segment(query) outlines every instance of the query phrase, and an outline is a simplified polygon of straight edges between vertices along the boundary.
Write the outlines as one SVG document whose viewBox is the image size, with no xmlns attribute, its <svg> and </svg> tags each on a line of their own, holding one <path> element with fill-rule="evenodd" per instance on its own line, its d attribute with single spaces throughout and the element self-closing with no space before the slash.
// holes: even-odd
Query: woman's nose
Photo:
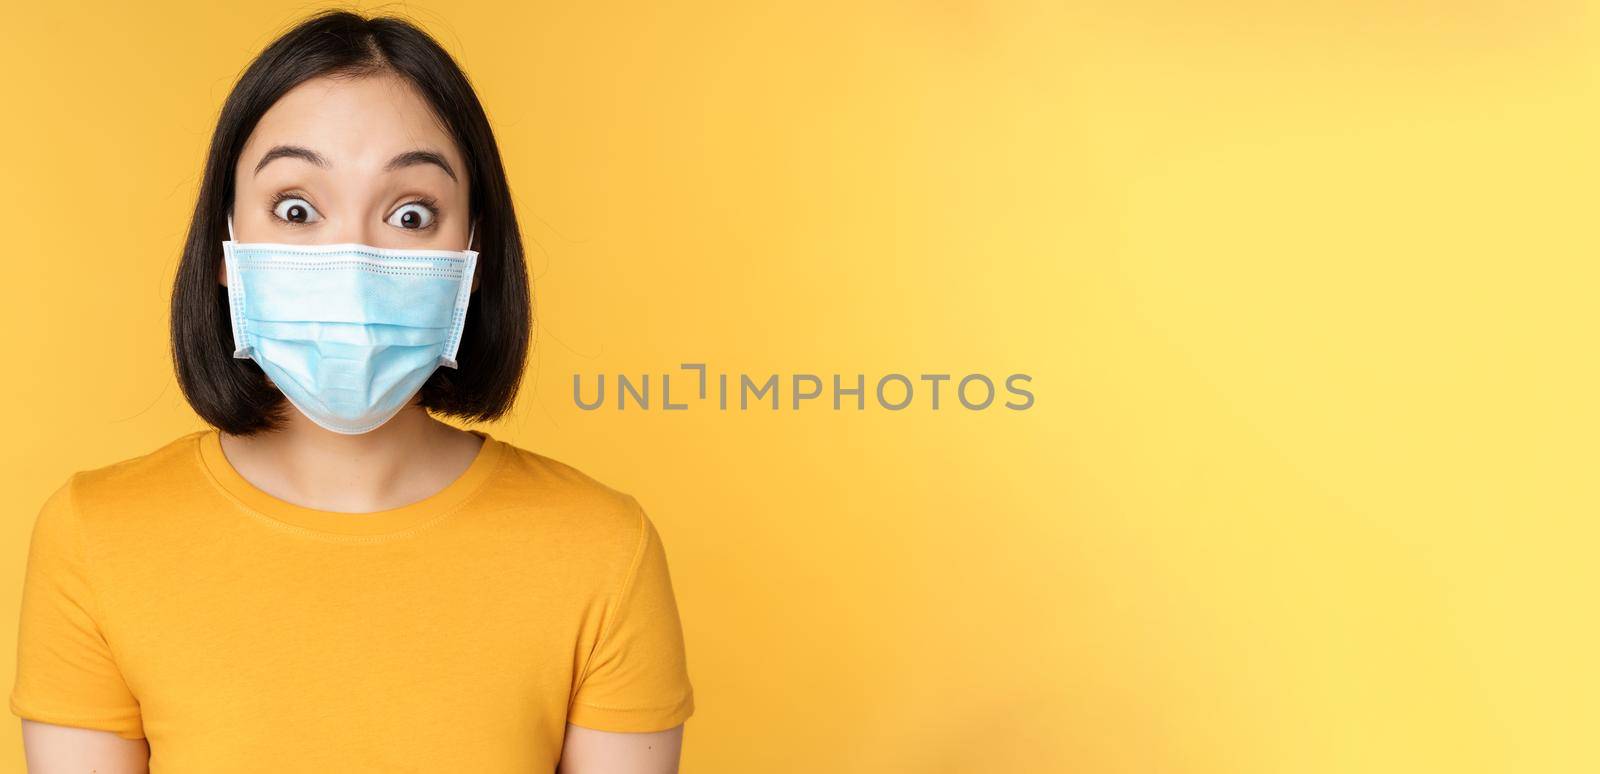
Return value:
<svg viewBox="0 0 1600 774">
<path fill-rule="evenodd" d="M 381 238 L 377 230 L 363 219 L 346 219 L 338 225 L 334 232 L 330 235 L 332 243 L 350 243 L 380 246 L 375 240 Z"/>
</svg>

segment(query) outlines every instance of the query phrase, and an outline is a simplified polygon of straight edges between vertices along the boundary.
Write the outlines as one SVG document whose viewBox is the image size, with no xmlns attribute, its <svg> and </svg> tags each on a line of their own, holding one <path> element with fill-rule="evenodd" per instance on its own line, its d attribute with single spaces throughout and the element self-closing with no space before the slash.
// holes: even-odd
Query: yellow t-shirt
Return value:
<svg viewBox="0 0 1600 774">
<path fill-rule="evenodd" d="M 275 772 L 549 772 L 557 765 L 567 722 L 599 730 L 641 732 L 674 728 L 694 712 L 683 640 L 662 541 L 638 502 L 569 466 L 476 431 L 485 441 L 466 473 L 426 500 L 371 514 L 336 513 L 299 507 L 258 490 L 229 465 L 214 429 L 187 434 L 146 455 L 75 474 L 50 497 L 35 519 L 27 561 L 11 711 L 21 717 L 148 738 L 153 774 Z"/>
</svg>

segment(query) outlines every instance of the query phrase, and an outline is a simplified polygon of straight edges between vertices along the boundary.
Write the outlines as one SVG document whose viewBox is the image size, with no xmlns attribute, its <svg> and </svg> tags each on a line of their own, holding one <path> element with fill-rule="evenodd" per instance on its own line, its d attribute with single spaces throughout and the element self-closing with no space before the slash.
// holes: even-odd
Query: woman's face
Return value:
<svg viewBox="0 0 1600 774">
<path fill-rule="evenodd" d="M 265 113 L 246 143 L 235 169 L 233 228 L 237 241 L 301 244 L 360 243 L 379 247 L 466 250 L 469 232 L 467 168 L 454 141 L 406 80 L 387 73 L 354 78 L 315 77 L 288 92 Z M 226 285 L 225 267 L 219 266 L 219 279 Z"/>
</svg>

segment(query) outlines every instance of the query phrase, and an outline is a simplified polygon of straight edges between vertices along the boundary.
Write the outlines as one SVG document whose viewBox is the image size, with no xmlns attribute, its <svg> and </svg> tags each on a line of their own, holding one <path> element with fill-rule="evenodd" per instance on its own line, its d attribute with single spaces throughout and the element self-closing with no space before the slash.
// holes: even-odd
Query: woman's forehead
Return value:
<svg viewBox="0 0 1600 774">
<path fill-rule="evenodd" d="M 426 150 L 442 154 L 456 170 L 462 169 L 462 158 L 452 138 L 414 87 L 392 72 L 358 77 L 320 77 L 307 80 L 289 91 L 268 109 L 252 132 L 238 162 L 241 169 L 249 172 L 270 149 L 284 144 L 312 149 L 328 161 L 331 170 L 377 173 L 400 152 Z"/>
</svg>

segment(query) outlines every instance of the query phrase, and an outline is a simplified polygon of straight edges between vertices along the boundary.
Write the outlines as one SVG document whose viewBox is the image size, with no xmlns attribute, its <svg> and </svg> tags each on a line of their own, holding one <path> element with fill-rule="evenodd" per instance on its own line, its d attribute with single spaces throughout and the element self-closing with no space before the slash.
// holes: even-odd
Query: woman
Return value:
<svg viewBox="0 0 1600 774">
<path fill-rule="evenodd" d="M 221 110 L 174 292 L 171 325 L 177 374 L 186 398 L 213 429 L 187 434 L 143 456 L 75 474 L 50 497 L 32 528 L 11 709 L 22 718 L 29 771 L 168 772 L 665 772 L 677 769 L 683 722 L 694 710 L 680 626 L 660 537 L 636 500 L 550 458 L 437 421 L 428 412 L 482 422 L 505 414 L 517 390 L 529 338 L 529 294 L 516 220 L 493 134 L 466 76 L 436 42 L 404 21 L 334 12 L 314 16 L 267 47 L 242 76 Z"/>
</svg>

